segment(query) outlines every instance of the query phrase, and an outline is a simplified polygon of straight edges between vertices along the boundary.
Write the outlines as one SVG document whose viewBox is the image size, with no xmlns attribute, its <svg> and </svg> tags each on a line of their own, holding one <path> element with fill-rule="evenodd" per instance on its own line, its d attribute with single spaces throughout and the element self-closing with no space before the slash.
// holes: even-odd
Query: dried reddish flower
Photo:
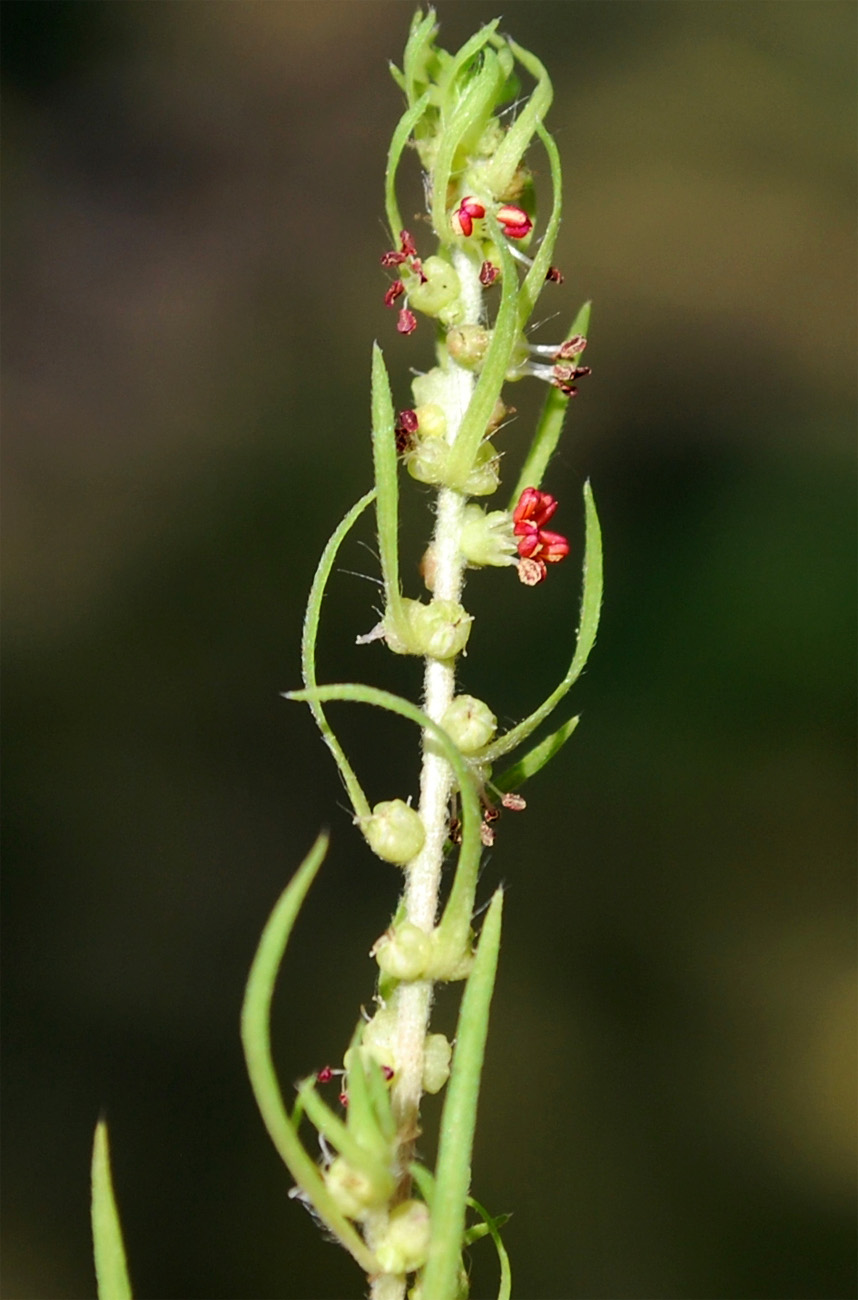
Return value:
<svg viewBox="0 0 858 1300">
<path fill-rule="evenodd" d="M 417 317 L 407 308 L 403 307 L 400 311 L 397 323 L 397 331 L 404 335 L 410 335 L 417 327 Z"/>
<path fill-rule="evenodd" d="M 396 301 L 405 291 L 405 286 L 401 280 L 395 280 L 389 287 L 384 296 L 384 304 L 388 307 L 392 307 Z"/>
<path fill-rule="evenodd" d="M 330 1082 L 333 1077 L 333 1071 L 330 1066 L 326 1066 L 317 1071 L 316 1077 L 317 1083 L 324 1084 Z"/>
<path fill-rule="evenodd" d="M 397 451 L 400 455 L 409 450 L 413 442 L 413 436 L 418 430 L 418 418 L 414 409 L 406 409 L 398 413 L 394 427 Z"/>
<path fill-rule="evenodd" d="M 550 282 L 558 284 L 562 284 L 565 278 L 559 268 L 550 265 L 545 277 L 546 282 Z"/>
<path fill-rule="evenodd" d="M 480 283 L 485 287 L 490 286 L 497 278 L 500 273 L 499 268 L 487 260 L 482 263 L 479 274 Z"/>
</svg>

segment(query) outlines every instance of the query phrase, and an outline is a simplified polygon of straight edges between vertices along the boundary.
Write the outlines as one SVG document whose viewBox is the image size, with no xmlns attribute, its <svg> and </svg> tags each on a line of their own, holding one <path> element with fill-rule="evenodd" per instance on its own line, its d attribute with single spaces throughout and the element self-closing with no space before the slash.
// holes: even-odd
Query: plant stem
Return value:
<svg viewBox="0 0 858 1300">
<path fill-rule="evenodd" d="M 399 1135 L 400 1200 L 409 1194 L 411 1181 L 407 1171 L 419 1131 L 419 1109 L 421 1100 L 425 1042 L 432 1006 L 433 982 L 420 980 L 399 984 L 394 997 L 397 1019 L 394 1054 L 399 1068 L 392 1090 L 392 1102 Z M 430 933 L 437 918 L 444 849 L 448 836 L 448 812 L 453 776 L 449 763 L 429 746 L 424 733 L 419 808 L 426 836 L 423 849 L 410 865 L 404 895 L 406 919 Z M 466 497 L 453 489 L 440 488 L 437 501 L 435 530 L 433 535 L 434 567 L 433 599 L 459 601 L 462 592 L 464 564 L 459 543 Z M 448 359 L 445 366 L 446 390 L 439 398 L 447 419 L 447 442 L 454 442 L 475 387 L 475 375 Z M 455 693 L 455 662 L 425 659 L 423 709 L 433 721 L 439 722 Z M 479 324 L 482 313 L 482 293 L 477 266 L 464 253 L 454 249 L 453 261 L 461 283 L 467 323 Z M 405 1279 L 396 1279 L 395 1289 L 390 1289 L 390 1276 L 376 1279 L 372 1285 L 371 1300 L 397 1300 L 404 1295 Z"/>
</svg>

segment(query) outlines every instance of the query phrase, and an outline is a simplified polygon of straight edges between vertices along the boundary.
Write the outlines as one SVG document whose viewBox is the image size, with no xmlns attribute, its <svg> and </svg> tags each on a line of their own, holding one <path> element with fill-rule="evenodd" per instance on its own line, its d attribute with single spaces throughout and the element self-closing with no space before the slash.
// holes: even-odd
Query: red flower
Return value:
<svg viewBox="0 0 858 1300">
<path fill-rule="evenodd" d="M 466 196 L 451 215 L 451 223 L 455 232 L 466 237 L 471 236 L 473 229 L 473 221 L 485 217 L 485 206 L 472 196 Z"/>
<path fill-rule="evenodd" d="M 516 205 L 506 204 L 497 211 L 496 218 L 507 236 L 511 238 L 520 239 L 528 235 L 532 229 L 533 224 L 530 218 L 524 210 Z"/>
<path fill-rule="evenodd" d="M 519 577 L 528 585 L 536 585 L 545 578 L 548 564 L 558 563 L 569 553 L 570 547 L 567 539 L 561 534 L 548 530 L 543 526 L 553 517 L 558 505 L 556 498 L 533 487 L 524 488 L 513 513 L 514 533 L 519 539 L 517 548 L 521 561 L 519 565 Z"/>
<path fill-rule="evenodd" d="M 397 331 L 404 335 L 410 335 L 417 327 L 417 317 L 407 308 L 403 307 L 399 313 L 397 324 Z"/>
<path fill-rule="evenodd" d="M 499 268 L 490 261 L 484 260 L 481 266 L 479 274 L 479 280 L 484 287 L 490 286 L 499 275 Z"/>
</svg>

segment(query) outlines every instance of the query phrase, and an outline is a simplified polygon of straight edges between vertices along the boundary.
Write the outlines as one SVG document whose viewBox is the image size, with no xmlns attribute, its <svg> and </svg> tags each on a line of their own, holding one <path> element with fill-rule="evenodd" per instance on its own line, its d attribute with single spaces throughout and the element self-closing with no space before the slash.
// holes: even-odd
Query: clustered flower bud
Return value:
<svg viewBox="0 0 858 1300">
<path fill-rule="evenodd" d="M 497 719 L 486 703 L 470 695 L 462 694 L 454 697 L 442 716 L 441 725 L 464 755 L 474 754 L 490 742 L 497 730 Z"/>
<path fill-rule="evenodd" d="M 360 827 L 370 847 L 377 856 L 396 865 L 405 865 L 417 856 L 423 846 L 425 835 L 423 823 L 417 811 L 399 799 L 378 803 L 373 807 L 371 816 L 359 820 Z"/>
</svg>

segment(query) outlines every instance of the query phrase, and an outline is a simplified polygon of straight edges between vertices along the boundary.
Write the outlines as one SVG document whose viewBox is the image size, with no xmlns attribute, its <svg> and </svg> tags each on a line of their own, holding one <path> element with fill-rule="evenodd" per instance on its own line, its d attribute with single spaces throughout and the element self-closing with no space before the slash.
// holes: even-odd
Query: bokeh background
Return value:
<svg viewBox="0 0 858 1300">
<path fill-rule="evenodd" d="M 385 65 L 401 56 L 412 6 L 375 0 L 16 3 L 2 4 L 5 111 L 5 970 L 3 1294 L 6 1300 L 80 1300 L 95 1293 L 89 1256 L 88 1165 L 93 1124 L 106 1111 L 136 1295 L 142 1300 L 321 1300 L 361 1294 L 358 1272 L 286 1195 L 291 1182 L 268 1144 L 245 1081 L 237 1030 L 242 985 L 264 917 L 321 825 L 333 828 L 333 846 L 289 953 L 275 1012 L 278 1058 L 286 1082 L 338 1057 L 374 984 L 367 952 L 393 907 L 398 882 L 351 830 L 335 771 L 306 714 L 277 693 L 296 684 L 303 600 L 327 533 L 369 483 L 368 388 L 371 340 L 383 341 L 399 405 L 408 405 L 408 367 L 429 365 L 430 331 L 402 340 L 383 304 L 383 157 L 402 102 Z M 557 339 L 582 299 L 592 297 L 591 366 L 547 482 L 580 556 L 582 480 L 592 477 L 605 528 L 606 598 L 598 648 L 570 706 L 584 718 L 563 756 L 530 787 L 528 812 L 504 822 L 482 884 L 507 883 L 506 927 L 474 1166 L 474 1191 L 494 1212 L 515 1211 L 506 1231 L 521 1299 L 836 1300 L 855 1295 L 854 1174 L 855 5 L 836 1 L 505 2 L 504 28 L 547 61 L 557 89 L 550 120 L 565 162 L 566 212 L 557 255 L 567 283 L 547 291 L 540 340 Z M 474 579 L 467 598 L 479 618 L 461 678 L 508 722 L 522 716 L 564 671 L 578 604 L 577 560 L 532 592 L 501 571 Z M 372 584 L 340 572 L 328 599 L 320 673 L 419 691 L 418 665 L 352 642 L 374 622 Z M 410 793 L 416 776 L 414 736 L 397 721 L 341 708 L 338 724 L 373 799 Z M 452 49 L 498 12 L 494 4 L 441 2 L 442 35 Z M 518 386 L 519 421 L 502 435 L 513 474 L 541 395 Z M 429 498 L 416 488 L 404 529 L 411 595 Z M 343 554 L 343 569 L 374 575 L 370 521 Z M 473 1249 L 474 1297 L 493 1295 L 491 1247 Z"/>
</svg>

